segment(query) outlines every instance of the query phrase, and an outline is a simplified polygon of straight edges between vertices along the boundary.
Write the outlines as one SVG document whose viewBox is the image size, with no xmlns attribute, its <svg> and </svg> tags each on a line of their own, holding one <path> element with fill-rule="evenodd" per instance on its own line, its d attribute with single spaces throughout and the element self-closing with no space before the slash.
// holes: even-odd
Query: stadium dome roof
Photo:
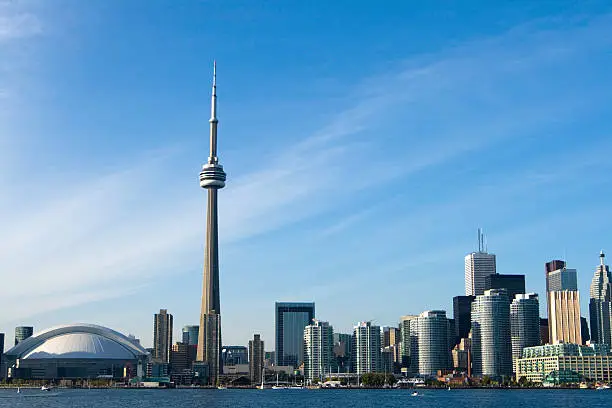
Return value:
<svg viewBox="0 0 612 408">
<path fill-rule="evenodd" d="M 139 345 L 135 344 L 122 334 L 106 327 L 88 324 L 73 324 L 51 328 L 35 334 L 21 342 L 5 353 L 9 357 L 23 359 L 107 359 L 128 360 L 137 359 L 147 356 L 147 351 Z"/>
</svg>

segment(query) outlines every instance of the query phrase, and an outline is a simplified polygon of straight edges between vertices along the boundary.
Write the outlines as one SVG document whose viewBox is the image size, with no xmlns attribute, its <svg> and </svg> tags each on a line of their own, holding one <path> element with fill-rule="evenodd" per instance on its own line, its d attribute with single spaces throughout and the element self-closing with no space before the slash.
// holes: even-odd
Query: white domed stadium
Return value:
<svg viewBox="0 0 612 408">
<path fill-rule="evenodd" d="M 5 353 L 9 366 L 9 375 L 13 378 L 36 379 L 52 379 L 103 378 L 141 377 L 148 357 L 147 351 L 141 346 L 122 334 L 106 327 L 88 324 L 74 324 L 56 327 L 39 332 L 24 340 Z"/>
</svg>

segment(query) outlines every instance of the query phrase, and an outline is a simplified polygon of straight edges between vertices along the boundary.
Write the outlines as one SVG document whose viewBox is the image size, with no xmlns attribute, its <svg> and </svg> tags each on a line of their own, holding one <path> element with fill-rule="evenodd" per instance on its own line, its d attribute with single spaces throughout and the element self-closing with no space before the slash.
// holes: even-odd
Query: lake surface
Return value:
<svg viewBox="0 0 612 408">
<path fill-rule="evenodd" d="M 237 407 L 374 407 L 378 408 L 399 407 L 447 408 L 482 407 L 577 408 L 582 407 L 595 408 L 612 407 L 612 390 L 603 391 L 583 390 L 420 390 L 421 396 L 412 397 L 409 390 L 191 390 L 187 389 L 171 390 L 55 390 L 48 392 L 33 389 L 23 391 L 18 395 L 15 390 L 0 390 L 0 407 L 57 408 L 106 408 L 113 407 L 146 408 Z"/>
</svg>

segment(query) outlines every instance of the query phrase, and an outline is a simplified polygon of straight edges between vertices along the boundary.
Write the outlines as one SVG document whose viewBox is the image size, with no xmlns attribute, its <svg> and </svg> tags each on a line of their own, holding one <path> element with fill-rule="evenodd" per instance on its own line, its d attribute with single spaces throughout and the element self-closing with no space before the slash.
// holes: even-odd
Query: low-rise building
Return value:
<svg viewBox="0 0 612 408">
<path fill-rule="evenodd" d="M 595 344 L 588 346 L 569 343 L 560 343 L 524 348 L 522 358 L 516 360 L 515 369 L 517 382 L 522 376 L 533 383 L 551 382 L 555 383 L 576 382 L 576 379 L 591 381 L 606 382 L 612 381 L 612 356 L 608 354 L 606 348 Z"/>
</svg>

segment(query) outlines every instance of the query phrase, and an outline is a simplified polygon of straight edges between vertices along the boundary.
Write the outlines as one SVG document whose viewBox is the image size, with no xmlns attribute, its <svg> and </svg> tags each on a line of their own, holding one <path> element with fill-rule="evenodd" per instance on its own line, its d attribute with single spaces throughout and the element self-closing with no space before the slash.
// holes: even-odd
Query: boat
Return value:
<svg viewBox="0 0 612 408">
<path fill-rule="evenodd" d="M 20 388 L 19 386 L 17 389 L 17 392 L 18 394 L 21 393 Z"/>
<path fill-rule="evenodd" d="M 598 390 L 605 390 L 610 389 L 610 386 L 608 385 L 603 384 L 599 386 L 595 389 Z"/>
<path fill-rule="evenodd" d="M 227 387 L 222 385 L 219 385 L 217 388 L 217 389 L 222 390 L 223 390 L 227 389 Z"/>
<path fill-rule="evenodd" d="M 272 386 L 272 389 L 276 390 L 281 389 L 286 389 L 289 387 L 279 385 L 279 373 L 277 373 L 276 381 L 276 385 Z"/>
<path fill-rule="evenodd" d="M 411 393 L 411 396 L 414 397 L 419 396 L 419 393 L 416 391 L 415 391 Z"/>
<path fill-rule="evenodd" d="M 53 388 L 49 387 L 43 385 L 41 388 L 41 391 L 51 391 L 51 389 Z"/>
</svg>

